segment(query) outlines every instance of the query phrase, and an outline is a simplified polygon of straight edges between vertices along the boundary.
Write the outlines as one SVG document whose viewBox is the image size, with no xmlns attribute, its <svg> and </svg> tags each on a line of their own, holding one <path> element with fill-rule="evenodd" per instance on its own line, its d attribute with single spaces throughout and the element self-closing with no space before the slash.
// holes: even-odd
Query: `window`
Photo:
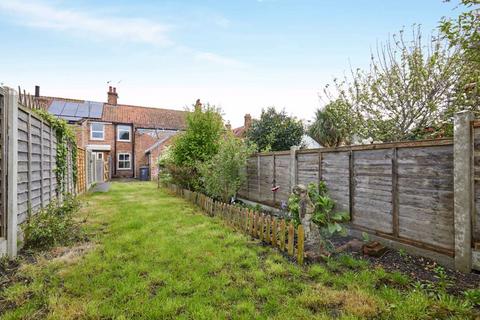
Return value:
<svg viewBox="0 0 480 320">
<path fill-rule="evenodd" d="M 97 160 L 103 160 L 103 152 L 98 152 L 97 154 L 96 152 L 97 158 Z"/>
<path fill-rule="evenodd" d="M 124 125 L 119 125 L 117 128 L 117 141 L 130 141 L 130 126 Z"/>
<path fill-rule="evenodd" d="M 91 140 L 104 140 L 104 124 L 102 123 L 91 123 L 90 131 L 91 133 Z"/>
<path fill-rule="evenodd" d="M 120 170 L 130 170 L 131 168 L 131 155 L 128 153 L 118 153 L 118 159 L 117 168 Z"/>
</svg>

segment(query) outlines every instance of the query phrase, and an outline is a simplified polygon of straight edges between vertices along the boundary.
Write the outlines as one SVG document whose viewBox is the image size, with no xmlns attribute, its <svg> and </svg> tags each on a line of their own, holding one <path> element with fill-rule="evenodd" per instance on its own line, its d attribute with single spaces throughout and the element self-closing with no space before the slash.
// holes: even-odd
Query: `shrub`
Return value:
<svg viewBox="0 0 480 320">
<path fill-rule="evenodd" d="M 308 133 L 312 138 L 325 147 L 337 147 L 343 144 L 350 144 L 354 133 L 357 133 L 357 129 L 361 120 L 361 116 L 355 113 L 349 103 L 341 99 L 337 99 L 326 105 L 323 109 L 319 109 L 316 111 L 315 120 L 309 128 Z"/>
<path fill-rule="evenodd" d="M 77 199 L 71 196 L 66 196 L 61 206 L 56 201 L 52 201 L 47 207 L 43 209 L 35 215 L 30 215 L 23 227 L 24 237 L 24 247 L 30 249 L 47 249 L 54 246 L 67 244 L 80 239 L 80 228 L 73 218 L 73 214 L 78 210 L 80 205 Z"/>
<path fill-rule="evenodd" d="M 266 110 L 262 110 L 261 119 L 253 121 L 252 126 L 247 132 L 247 141 L 253 145 L 255 145 L 258 151 L 277 151 L 288 150 L 292 146 L 297 146 L 301 144 L 304 132 L 304 128 L 301 121 L 293 117 L 288 116 L 285 111 L 277 112 L 274 107 L 271 107 Z"/>
<path fill-rule="evenodd" d="M 170 150 L 171 154 L 166 164 L 167 169 L 169 170 L 175 183 L 192 190 L 201 190 L 202 188 L 198 169 L 201 164 L 210 159 L 217 154 L 224 129 L 222 118 L 218 109 L 212 106 L 207 105 L 202 108 L 197 108 L 186 116 L 187 127 L 186 131 L 175 138 Z"/>
<path fill-rule="evenodd" d="M 221 141 L 218 153 L 209 160 L 200 166 L 200 171 L 206 191 L 209 195 L 228 203 L 231 198 L 236 195 L 241 186 L 245 182 L 246 174 L 245 170 L 247 158 L 253 150 L 252 148 L 247 146 L 242 140 L 234 137 L 232 133 L 227 133 L 225 137 Z"/>
</svg>

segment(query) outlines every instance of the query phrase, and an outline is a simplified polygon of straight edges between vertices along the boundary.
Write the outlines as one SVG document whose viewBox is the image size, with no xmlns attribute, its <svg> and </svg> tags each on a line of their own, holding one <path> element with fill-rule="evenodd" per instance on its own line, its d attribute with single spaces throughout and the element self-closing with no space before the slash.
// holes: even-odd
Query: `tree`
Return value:
<svg viewBox="0 0 480 320">
<path fill-rule="evenodd" d="M 371 137 L 375 140 L 386 141 L 391 141 L 421 138 L 425 128 L 433 126 L 441 128 L 445 123 L 445 113 L 452 101 L 455 92 L 455 88 L 461 73 L 461 63 L 457 50 L 450 48 L 447 43 L 437 36 L 433 36 L 424 41 L 420 29 L 414 27 L 411 40 L 407 40 L 403 30 L 389 41 L 377 48 L 376 53 L 372 53 L 370 70 L 366 71 L 359 69 L 353 70 L 351 79 L 346 78 L 342 81 L 334 80 L 337 97 L 351 104 L 354 110 L 362 115 L 365 120 L 360 131 L 365 138 Z"/>
<path fill-rule="evenodd" d="M 209 160 L 200 166 L 200 170 L 207 194 L 211 195 L 222 200 L 223 202 L 228 203 L 231 198 L 236 195 L 241 186 L 244 182 L 246 177 L 245 167 L 248 156 L 253 152 L 252 148 L 247 146 L 242 140 L 235 137 L 230 131 L 225 136 L 221 141 L 218 153 Z"/>
<path fill-rule="evenodd" d="M 250 144 L 255 145 L 258 151 L 277 151 L 288 150 L 291 146 L 300 145 L 305 130 L 301 121 L 287 115 L 285 111 L 277 112 L 274 107 L 270 107 L 266 110 L 263 108 L 260 120 L 254 120 L 251 127 L 247 133 L 247 140 Z"/>
<path fill-rule="evenodd" d="M 449 41 L 450 47 L 459 49 L 462 65 L 461 77 L 457 83 L 456 89 L 455 102 L 446 115 L 452 117 L 455 112 L 464 109 L 469 109 L 478 113 L 480 106 L 480 11 L 478 0 L 460 0 L 460 6 L 466 10 L 455 19 L 447 18 L 443 18 L 440 24 L 440 29 L 442 33 Z"/>
<path fill-rule="evenodd" d="M 171 155 L 167 167 L 172 176 L 175 181 L 184 187 L 197 190 L 202 188 L 202 184 L 199 176 L 198 167 L 204 162 L 210 159 L 217 154 L 224 129 L 223 121 L 218 109 L 212 106 L 207 105 L 203 107 L 197 107 L 194 111 L 189 113 L 186 120 L 187 126 L 186 131 L 175 138 L 171 147 Z"/>
<path fill-rule="evenodd" d="M 351 106 L 348 102 L 338 99 L 329 103 L 322 109 L 317 109 L 315 119 L 308 129 L 308 134 L 321 145 L 325 147 L 337 147 L 343 144 L 350 144 L 352 140 L 353 136 L 356 132 L 362 118 L 357 113 L 353 111 Z"/>
</svg>

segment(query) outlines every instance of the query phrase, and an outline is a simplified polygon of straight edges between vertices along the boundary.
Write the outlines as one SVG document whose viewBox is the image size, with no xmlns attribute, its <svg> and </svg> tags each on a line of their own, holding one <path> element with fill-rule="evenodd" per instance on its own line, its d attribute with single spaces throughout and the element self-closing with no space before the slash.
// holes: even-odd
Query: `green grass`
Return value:
<svg viewBox="0 0 480 320">
<path fill-rule="evenodd" d="M 274 249 L 261 245 L 258 241 L 231 230 L 218 220 L 204 216 L 198 208 L 155 187 L 153 183 L 114 183 L 110 192 L 84 196 L 84 207 L 79 215 L 87 217 L 86 229 L 92 240 L 91 245 L 80 246 L 67 254 L 51 260 L 42 260 L 35 264 L 25 264 L 17 275 L 21 280 L 0 293 L 0 305 L 9 306 L 1 319 L 256 319 L 329 319 L 333 317 L 344 319 L 422 319 L 451 318 L 464 319 L 472 317 L 471 310 L 460 301 L 449 296 L 432 297 L 411 285 L 406 277 L 398 274 L 391 274 L 345 256 L 329 261 L 325 264 L 300 267 L 291 262 Z"/>
</svg>

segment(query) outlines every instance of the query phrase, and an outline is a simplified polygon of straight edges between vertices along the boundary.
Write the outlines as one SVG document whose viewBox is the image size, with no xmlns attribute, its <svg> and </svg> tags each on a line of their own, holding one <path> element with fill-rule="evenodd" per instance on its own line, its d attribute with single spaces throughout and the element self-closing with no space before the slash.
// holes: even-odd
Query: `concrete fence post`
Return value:
<svg viewBox="0 0 480 320">
<path fill-rule="evenodd" d="M 472 268 L 472 256 L 471 241 L 472 233 L 473 203 L 473 163 L 472 159 L 473 155 L 473 137 L 471 123 L 474 118 L 473 113 L 469 111 L 463 111 L 456 114 L 454 120 L 454 210 L 455 254 L 455 268 L 460 271 L 465 272 L 470 272 Z"/>
<path fill-rule="evenodd" d="M 289 165 L 290 173 L 290 180 L 289 178 L 290 184 L 290 192 L 292 192 L 294 187 L 297 183 L 297 150 L 299 150 L 299 146 L 291 146 L 290 151 L 290 161 Z"/>
<path fill-rule="evenodd" d="M 5 101 L 5 110 L 7 113 L 8 139 L 7 148 L 8 152 L 7 165 L 7 227 L 7 255 L 14 258 L 17 254 L 17 232 L 18 225 L 17 218 L 18 209 L 17 202 L 17 184 L 18 140 L 18 97 L 16 93 L 13 89 L 8 88 L 8 90 Z"/>
</svg>

